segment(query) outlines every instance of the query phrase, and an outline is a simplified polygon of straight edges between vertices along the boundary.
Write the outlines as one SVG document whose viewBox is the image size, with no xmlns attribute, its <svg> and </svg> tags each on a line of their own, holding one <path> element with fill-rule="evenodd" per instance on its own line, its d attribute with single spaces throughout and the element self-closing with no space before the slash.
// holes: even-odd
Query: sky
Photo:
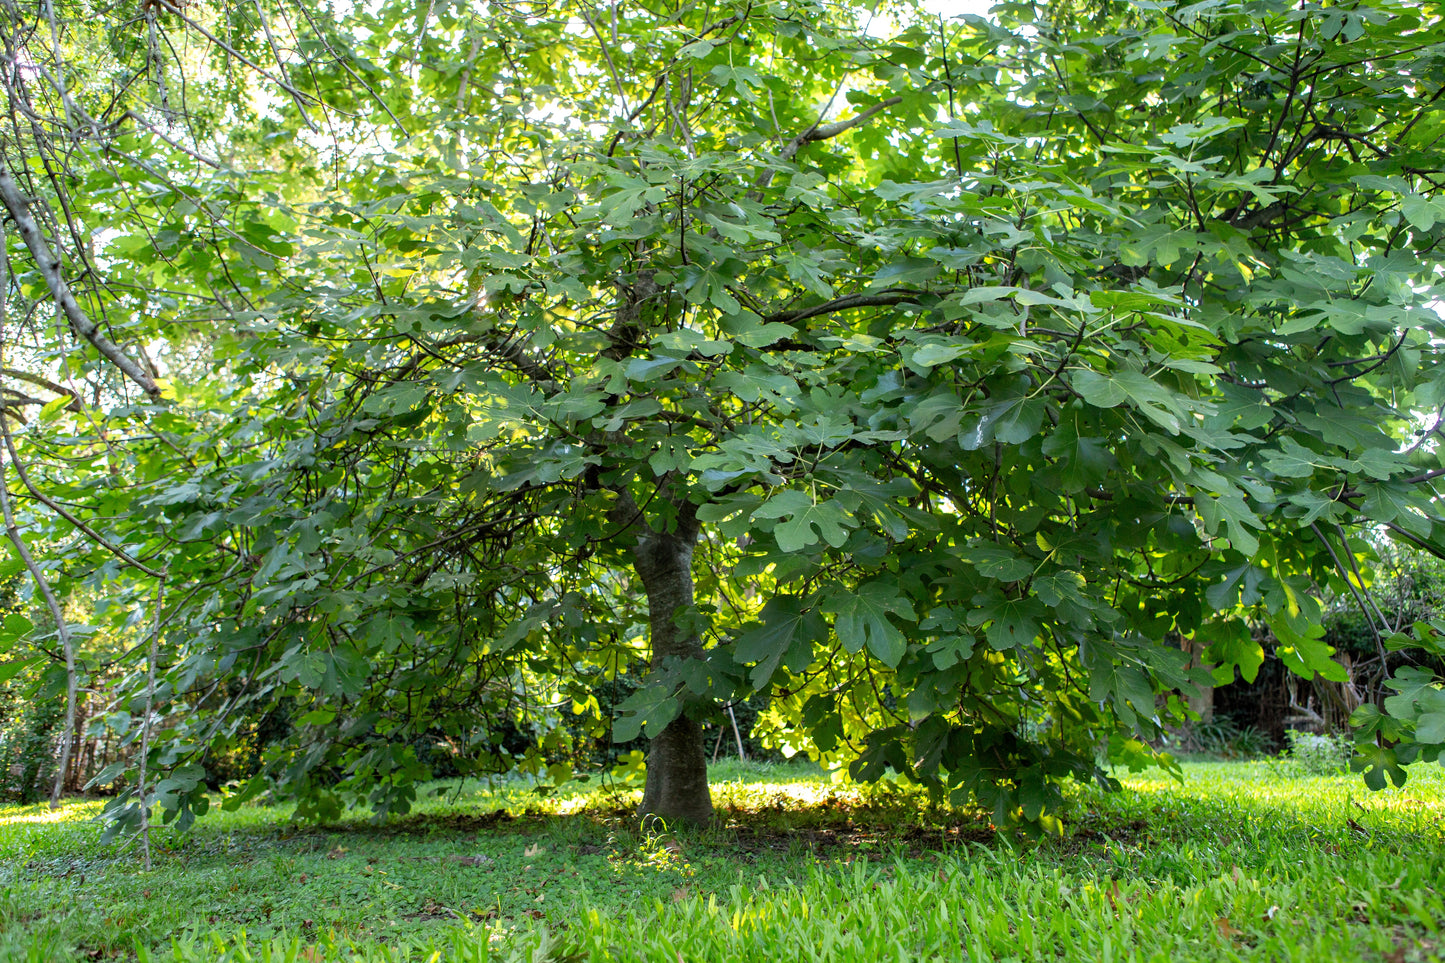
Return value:
<svg viewBox="0 0 1445 963">
<path fill-rule="evenodd" d="M 931 12 L 941 14 L 946 17 L 967 14 L 987 15 L 989 8 L 998 0 L 924 0 L 923 6 Z"/>
</svg>

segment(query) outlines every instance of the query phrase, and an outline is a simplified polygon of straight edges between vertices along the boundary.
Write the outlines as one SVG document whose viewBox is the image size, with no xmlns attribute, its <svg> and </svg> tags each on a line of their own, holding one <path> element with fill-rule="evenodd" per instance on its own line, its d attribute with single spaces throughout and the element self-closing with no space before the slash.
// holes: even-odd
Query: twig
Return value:
<svg viewBox="0 0 1445 963">
<path fill-rule="evenodd" d="M 917 303 L 921 298 L 929 295 L 933 292 L 896 289 L 874 293 L 847 295 L 801 309 L 780 311 L 769 315 L 763 320 L 770 322 L 793 323 L 817 316 L 854 308 L 890 306 L 906 303 Z"/>
<path fill-rule="evenodd" d="M 1382 659 L 1387 658 L 1383 644 L 1381 631 L 1371 611 L 1372 604 L 1368 607 L 1361 593 L 1363 583 L 1357 588 L 1333 547 L 1325 537 L 1316 524 L 1312 522 L 1310 527 L 1315 536 L 1327 550 L 1355 600 L 1371 629 L 1378 652 Z M 1348 553 L 1348 543 L 1346 539 L 1343 546 Z M 1350 561 L 1353 567 L 1353 556 Z"/>
<path fill-rule="evenodd" d="M 187 147 L 158 129 L 144 118 L 133 111 L 127 110 L 117 121 L 113 127 L 127 119 L 132 120 L 146 128 L 150 133 L 169 145 L 196 160 L 216 170 L 221 170 L 222 166 L 220 162 Z"/>
<path fill-rule="evenodd" d="M 579 8 L 582 17 L 596 37 L 617 91 L 623 115 L 630 113 L 625 90 L 615 66 L 610 52 L 607 45 L 595 23 L 585 8 Z"/>
<path fill-rule="evenodd" d="M 291 96 L 299 108 L 298 115 L 301 120 L 311 131 L 319 133 L 319 129 L 306 113 L 303 106 L 307 103 L 317 104 L 321 103 L 316 97 L 303 93 L 283 80 L 273 76 L 258 64 L 240 53 L 233 47 L 213 34 L 189 16 L 181 9 L 165 0 L 150 0 L 156 5 L 179 17 L 184 23 L 221 48 L 231 56 L 253 69 L 261 76 L 274 83 Z"/>
</svg>

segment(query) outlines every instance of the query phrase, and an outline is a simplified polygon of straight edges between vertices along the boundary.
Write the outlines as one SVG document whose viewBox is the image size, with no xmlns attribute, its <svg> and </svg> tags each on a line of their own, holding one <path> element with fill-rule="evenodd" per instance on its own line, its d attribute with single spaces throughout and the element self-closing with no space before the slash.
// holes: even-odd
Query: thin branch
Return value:
<svg viewBox="0 0 1445 963">
<path fill-rule="evenodd" d="M 1409 478 L 1405 480 L 1407 484 L 1417 484 L 1425 482 L 1441 476 L 1445 474 L 1445 466 L 1425 472 Z"/>
<path fill-rule="evenodd" d="M 0 413 L 0 434 L 21 482 L 30 494 L 83 533 L 93 541 L 125 563 L 152 577 L 160 577 L 161 573 L 151 568 L 102 535 L 85 522 L 39 490 L 31 481 L 16 450 L 7 419 Z"/>
<path fill-rule="evenodd" d="M 1384 527 L 1409 542 L 1413 545 L 1437 558 L 1445 560 L 1445 549 L 1403 528 L 1392 522 L 1387 522 Z"/>
<path fill-rule="evenodd" d="M 12 368 L 0 368 L 0 377 L 8 377 L 42 387 L 58 395 L 69 397 L 72 401 L 67 410 L 78 412 L 82 410 L 82 402 L 78 394 L 72 389 L 64 386 L 38 375 Z"/>
<path fill-rule="evenodd" d="M 806 144 L 831 139 L 865 122 L 882 111 L 902 102 L 902 96 L 893 96 L 877 103 L 848 119 L 828 124 L 817 124 L 794 139 L 782 152 L 781 159 L 786 161 L 796 154 L 797 150 Z"/>
<path fill-rule="evenodd" d="M 221 170 L 222 166 L 220 162 L 187 147 L 160 130 L 140 115 L 128 109 L 112 126 L 112 130 L 125 120 L 129 119 L 146 128 L 150 133 L 169 145 L 197 161 L 217 170 Z"/>
<path fill-rule="evenodd" d="M 321 101 L 313 96 L 303 93 L 283 80 L 273 76 L 258 64 L 240 53 L 236 49 L 213 34 L 179 8 L 164 0 L 150 0 L 155 4 L 180 18 L 186 25 L 195 30 L 218 47 L 285 91 L 297 103 L 299 119 L 311 130 L 319 133 L 319 129 L 306 113 L 303 106 L 307 103 L 320 105 Z"/>
<path fill-rule="evenodd" d="M 1381 636 L 1381 631 L 1376 622 L 1370 606 L 1366 605 L 1365 599 L 1361 596 L 1362 582 L 1359 588 L 1350 580 L 1350 573 L 1346 570 L 1334 548 L 1328 541 L 1315 523 L 1311 523 L 1310 527 L 1315 536 L 1327 550 L 1335 565 L 1350 591 L 1371 629 L 1379 655 L 1384 659 L 1386 655 Z M 1347 540 L 1344 546 L 1348 552 Z"/>
<path fill-rule="evenodd" d="M 578 8 L 584 20 L 595 35 L 616 89 L 623 115 L 631 114 L 625 90 L 608 47 L 595 22 L 585 8 Z"/>
</svg>

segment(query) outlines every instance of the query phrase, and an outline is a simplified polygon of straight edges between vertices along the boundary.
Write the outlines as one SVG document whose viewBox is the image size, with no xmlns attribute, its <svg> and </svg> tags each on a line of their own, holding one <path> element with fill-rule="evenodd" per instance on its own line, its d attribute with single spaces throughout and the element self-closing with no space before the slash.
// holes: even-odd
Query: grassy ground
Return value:
<svg viewBox="0 0 1445 963">
<path fill-rule="evenodd" d="M 1023 844 L 999 837 L 973 815 L 929 808 L 908 793 L 836 787 L 805 769 L 723 766 L 712 773 L 724 825 L 696 834 L 640 833 L 627 819 L 627 799 L 598 793 L 543 801 L 521 789 L 452 791 L 386 828 L 356 820 L 325 828 L 296 827 L 280 807 L 211 814 L 184 838 L 160 831 L 154 870 L 142 873 L 135 851 L 98 846 L 94 803 L 78 802 L 53 815 L 42 807 L 0 808 L 0 959 L 45 961 L 86 959 L 327 961 L 340 960 L 712 961 L 797 960 L 1376 960 L 1385 963 L 1445 959 L 1445 771 L 1418 768 L 1404 789 L 1369 794 L 1354 777 L 1307 777 L 1278 762 L 1186 764 L 1187 783 L 1135 778 L 1121 795 L 1080 795 L 1065 839 Z"/>
</svg>

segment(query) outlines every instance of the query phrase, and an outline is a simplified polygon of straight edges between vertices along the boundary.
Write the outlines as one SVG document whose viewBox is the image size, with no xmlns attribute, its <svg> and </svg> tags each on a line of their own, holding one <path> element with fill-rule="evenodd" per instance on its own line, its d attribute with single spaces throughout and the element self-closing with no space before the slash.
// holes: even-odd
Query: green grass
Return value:
<svg viewBox="0 0 1445 963">
<path fill-rule="evenodd" d="M 450 791 L 383 828 L 358 819 L 323 828 L 294 826 L 283 806 L 212 814 L 185 836 L 159 831 L 153 871 L 142 872 L 136 850 L 98 846 L 95 802 L 75 802 L 53 815 L 41 807 L 0 807 L 0 959 L 49 960 L 549 960 L 750 961 L 782 958 L 804 960 L 1374 960 L 1391 963 L 1445 958 L 1445 771 L 1417 767 L 1405 788 L 1372 795 L 1353 776 L 1310 777 L 1282 763 L 1187 763 L 1185 786 L 1154 778 L 1132 778 L 1125 793 L 1076 797 L 1066 837 L 1035 843 L 993 834 L 982 817 L 929 806 L 909 791 L 836 786 L 808 767 L 718 766 L 713 772 L 721 825 L 693 833 L 641 832 L 630 821 L 626 796 L 574 792 L 544 801 L 523 789 Z"/>
</svg>

